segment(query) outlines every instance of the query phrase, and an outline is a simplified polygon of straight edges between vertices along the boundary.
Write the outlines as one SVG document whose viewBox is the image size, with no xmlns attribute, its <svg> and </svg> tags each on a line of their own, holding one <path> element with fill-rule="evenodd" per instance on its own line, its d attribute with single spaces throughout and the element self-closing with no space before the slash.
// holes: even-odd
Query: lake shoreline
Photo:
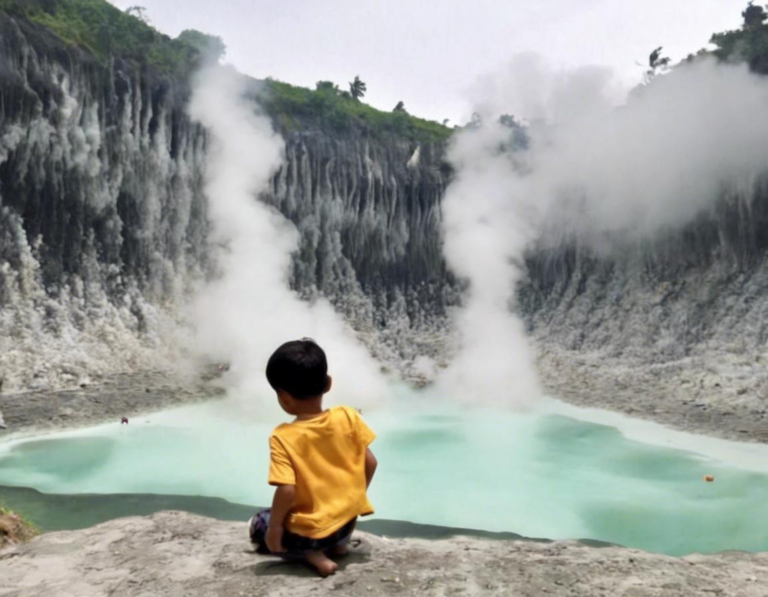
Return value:
<svg viewBox="0 0 768 597">
<path fill-rule="evenodd" d="M 578 407 L 600 409 L 623 414 L 633 418 L 653 422 L 683 432 L 739 442 L 768 444 L 768 379 L 741 371 L 744 367 L 741 362 L 730 362 L 727 356 L 710 356 L 657 364 L 634 363 L 627 360 L 606 358 L 602 355 L 569 351 L 542 343 L 537 346 L 537 364 L 545 390 L 562 401 Z"/>
<path fill-rule="evenodd" d="M 63 531 L 77 531 L 118 519 L 139 516 L 149 516 L 165 511 L 181 511 L 226 522 L 245 522 L 261 507 L 236 503 L 216 497 L 163 494 L 50 494 L 28 487 L 8 486 L 0 485 L 0 503 L 12 510 L 28 514 L 43 533 Z M 393 538 L 446 539 L 460 535 L 490 540 L 509 540 L 551 543 L 551 539 L 526 537 L 513 532 L 502 532 L 444 526 L 378 518 L 363 517 L 359 519 L 357 529 L 371 534 Z M 601 547 L 614 546 L 610 543 L 589 539 L 573 539 L 579 544 Z"/>
<path fill-rule="evenodd" d="M 91 384 L 76 388 L 63 390 L 45 390 L 0 395 L 0 418 L 5 420 L 6 429 L 0 429 L 0 440 L 88 427 L 111 422 L 120 422 L 123 417 L 128 418 L 151 414 L 180 406 L 195 404 L 223 398 L 225 391 L 219 383 L 218 372 L 207 372 L 199 376 L 183 376 L 170 371 L 150 371 L 136 373 L 115 375 Z"/>
<path fill-rule="evenodd" d="M 741 389 L 728 388 L 726 383 L 713 385 L 704 391 L 686 382 L 683 377 L 695 375 L 675 367 L 637 368 L 614 366 L 581 354 L 578 358 L 566 352 L 549 350 L 540 352 L 539 367 L 545 389 L 559 400 L 579 408 L 600 409 L 659 424 L 678 431 L 744 443 L 768 444 L 768 407 L 756 390 L 741 394 Z M 223 398 L 226 391 L 219 373 L 213 368 L 196 377 L 183 376 L 171 371 L 155 371 L 116 375 L 84 387 L 64 390 L 0 394 L 0 424 L 4 418 L 6 429 L 0 428 L 0 439 L 86 427 L 154 413 L 175 407 Z"/>
</svg>

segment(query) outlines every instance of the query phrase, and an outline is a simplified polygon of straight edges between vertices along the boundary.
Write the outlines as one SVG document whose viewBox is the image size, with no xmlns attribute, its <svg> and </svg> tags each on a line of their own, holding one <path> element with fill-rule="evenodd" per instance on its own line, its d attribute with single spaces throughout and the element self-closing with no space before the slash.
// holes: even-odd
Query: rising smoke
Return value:
<svg viewBox="0 0 768 597">
<path fill-rule="evenodd" d="M 244 99 L 249 81 L 228 67 L 209 66 L 198 75 L 190 110 L 192 117 L 207 128 L 209 135 L 209 149 L 206 167 L 206 188 L 215 238 L 221 249 L 218 256 L 220 275 L 201 292 L 194 303 L 192 319 L 197 330 L 199 347 L 209 358 L 230 363 L 229 381 L 235 393 L 245 398 L 272 396 L 263 375 L 268 357 L 277 346 L 288 340 L 311 337 L 326 349 L 334 382 L 333 396 L 355 406 L 377 402 L 385 395 L 385 384 L 376 364 L 325 299 L 311 304 L 302 301 L 289 287 L 292 254 L 298 247 L 298 233 L 291 223 L 274 209 L 257 199 L 281 164 L 284 146 L 281 138 L 273 131 L 269 120 L 256 112 L 256 103 Z"/>
<path fill-rule="evenodd" d="M 524 253 L 533 241 L 558 243 L 564 235 L 603 251 L 672 231 L 688 223 L 727 195 L 748 198 L 758 177 L 768 169 L 768 81 L 749 72 L 745 65 L 725 65 L 706 58 L 686 65 L 635 90 L 621 103 L 618 84 L 608 71 L 597 67 L 562 73 L 549 68 L 539 59 L 530 55 L 516 58 L 508 72 L 483 80 L 476 91 L 483 126 L 469 127 L 457 135 L 449 156 L 457 173 L 444 201 L 445 254 L 451 268 L 470 283 L 463 309 L 457 313 L 456 324 L 460 339 L 458 355 L 441 380 L 488 401 L 523 404 L 541 393 L 522 323 L 513 315 L 515 286 L 524 275 Z M 499 123 L 499 115 L 506 113 L 527 121 L 527 150 L 511 151 L 510 128 Z"/>
<path fill-rule="evenodd" d="M 508 132 L 495 127 L 460 134 L 448 156 L 456 169 L 456 176 L 443 201 L 444 252 L 449 266 L 461 277 L 471 281 L 463 307 L 454 315 L 460 349 L 439 381 L 446 389 L 467 400 L 521 406 L 540 393 L 538 381 L 522 323 L 513 313 L 514 306 L 510 304 L 513 288 L 523 274 L 520 264 L 512 261 L 521 257 L 527 243 L 532 240 L 523 203 L 514 201 L 519 185 L 518 177 L 511 175 L 508 156 L 495 150 Z"/>
</svg>

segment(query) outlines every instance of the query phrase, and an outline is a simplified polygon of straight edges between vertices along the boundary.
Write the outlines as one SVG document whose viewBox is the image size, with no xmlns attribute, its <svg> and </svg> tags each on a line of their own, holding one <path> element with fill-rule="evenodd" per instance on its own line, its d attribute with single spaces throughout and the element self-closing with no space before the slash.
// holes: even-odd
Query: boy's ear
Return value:
<svg viewBox="0 0 768 597">
<path fill-rule="evenodd" d="M 281 389 L 277 389 L 276 392 L 278 399 L 278 401 L 282 404 L 290 407 L 293 403 L 295 399 L 287 392 Z"/>
<path fill-rule="evenodd" d="M 323 393 L 327 393 L 331 390 L 332 384 L 332 377 L 327 375 L 326 379 L 326 383 L 325 388 Z"/>
</svg>

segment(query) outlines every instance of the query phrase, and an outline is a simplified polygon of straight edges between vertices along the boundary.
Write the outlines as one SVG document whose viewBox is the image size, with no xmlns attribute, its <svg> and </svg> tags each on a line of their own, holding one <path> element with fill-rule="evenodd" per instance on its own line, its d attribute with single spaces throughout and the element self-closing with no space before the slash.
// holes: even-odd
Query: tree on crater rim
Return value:
<svg viewBox="0 0 768 597">
<path fill-rule="evenodd" d="M 367 87 L 365 83 L 361 80 L 359 76 L 356 76 L 353 82 L 350 83 L 350 93 L 355 100 L 359 101 L 365 95 L 367 91 Z"/>
</svg>

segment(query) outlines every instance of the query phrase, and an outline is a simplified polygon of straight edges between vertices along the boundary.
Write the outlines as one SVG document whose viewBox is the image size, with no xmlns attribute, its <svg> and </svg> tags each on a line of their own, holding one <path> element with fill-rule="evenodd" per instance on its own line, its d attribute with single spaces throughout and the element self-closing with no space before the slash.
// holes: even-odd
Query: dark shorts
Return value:
<svg viewBox="0 0 768 597">
<path fill-rule="evenodd" d="M 275 554 L 283 556 L 303 556 L 306 551 L 324 551 L 337 546 L 342 546 L 347 544 L 354 530 L 357 518 L 354 518 L 332 534 L 324 538 L 314 539 L 292 533 L 286 530 L 283 536 L 283 546 L 287 551 L 283 554 Z M 250 539 L 259 554 L 271 554 L 266 544 L 265 536 L 270 520 L 270 509 L 265 509 L 254 515 L 249 521 L 249 531 Z"/>
</svg>

